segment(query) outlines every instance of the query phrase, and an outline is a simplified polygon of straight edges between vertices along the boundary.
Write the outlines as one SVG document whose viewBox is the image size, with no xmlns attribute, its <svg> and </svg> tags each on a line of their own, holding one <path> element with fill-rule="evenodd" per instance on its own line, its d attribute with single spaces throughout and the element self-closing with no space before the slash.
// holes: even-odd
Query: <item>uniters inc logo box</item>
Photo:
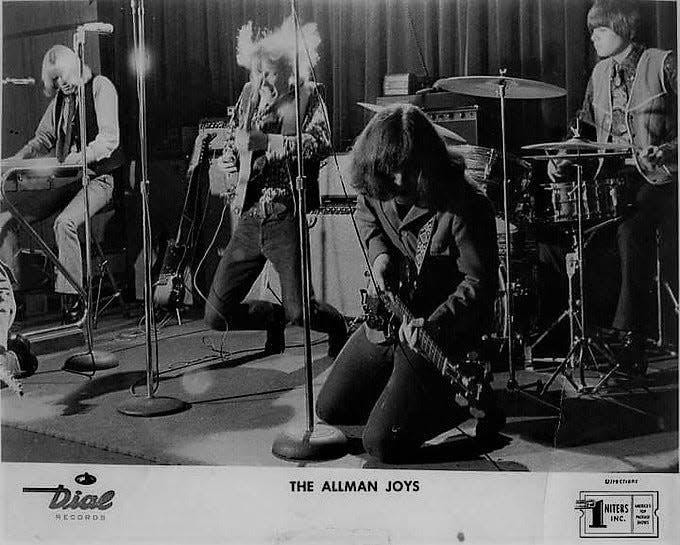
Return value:
<svg viewBox="0 0 680 545">
<path fill-rule="evenodd" d="M 581 511 L 579 523 L 581 538 L 592 537 L 650 537 L 655 538 L 659 536 L 658 513 L 658 491 L 624 492 L 611 491 L 607 492 L 581 491 L 574 508 Z"/>
</svg>

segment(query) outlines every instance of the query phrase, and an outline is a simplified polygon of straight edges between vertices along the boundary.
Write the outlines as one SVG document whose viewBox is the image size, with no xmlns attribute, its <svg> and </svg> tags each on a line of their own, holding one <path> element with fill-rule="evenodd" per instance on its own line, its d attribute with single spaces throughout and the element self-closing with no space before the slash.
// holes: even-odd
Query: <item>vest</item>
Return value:
<svg viewBox="0 0 680 545">
<path fill-rule="evenodd" d="M 666 58 L 670 52 L 651 48 L 643 51 L 637 65 L 634 81 L 629 91 L 629 98 L 625 111 L 625 117 L 629 142 L 639 150 L 651 145 L 657 146 L 671 140 L 677 136 L 677 109 L 674 96 L 665 88 L 663 68 Z M 592 103 L 595 120 L 598 141 L 605 142 L 609 139 L 612 121 L 611 86 L 611 74 L 614 62 L 611 57 L 599 62 L 593 70 L 592 78 L 593 88 L 593 99 Z M 641 174 L 645 175 L 638 166 Z"/>
<path fill-rule="evenodd" d="M 93 83 L 95 75 L 85 84 L 84 95 L 85 93 L 87 144 L 91 143 L 96 137 L 99 132 L 96 114 L 93 91 Z M 124 164 L 124 155 L 120 146 L 113 151 L 110 156 L 99 161 L 89 163 L 88 166 L 97 176 L 110 173 Z M 67 148 L 70 149 L 73 145 L 80 151 L 80 132 L 79 109 L 76 105 L 76 111 L 73 119 L 72 136 Z M 55 98 L 54 119 L 54 125 L 57 130 L 57 138 L 63 138 L 62 132 L 58 129 L 63 107 L 64 99 L 64 95 L 60 90 Z"/>
</svg>

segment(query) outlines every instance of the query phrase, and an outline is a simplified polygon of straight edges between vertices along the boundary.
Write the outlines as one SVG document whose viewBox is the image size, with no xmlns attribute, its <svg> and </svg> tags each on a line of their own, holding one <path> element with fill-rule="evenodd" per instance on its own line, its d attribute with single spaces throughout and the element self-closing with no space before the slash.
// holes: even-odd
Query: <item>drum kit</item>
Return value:
<svg viewBox="0 0 680 545">
<path fill-rule="evenodd" d="M 528 387 L 518 385 L 516 378 L 516 352 L 529 340 L 514 331 L 515 325 L 522 320 L 514 314 L 514 298 L 525 295 L 527 290 L 519 284 L 513 270 L 526 250 L 522 245 L 524 239 L 520 222 L 547 225 L 566 231 L 572 237 L 572 247 L 566 258 L 566 271 L 569 282 L 569 307 L 558 320 L 534 342 L 534 347 L 561 319 L 568 318 L 570 327 L 570 349 L 546 383 L 537 382 L 539 394 L 544 395 L 553 381 L 562 373 L 575 390 L 595 392 L 611 373 L 593 387 L 588 387 L 585 380 L 585 359 L 590 358 L 597 368 L 596 352 L 611 363 L 613 370 L 617 367 L 615 358 L 608 347 L 589 337 L 586 322 L 583 279 L 583 254 L 585 228 L 590 232 L 619 218 L 627 206 L 625 181 L 618 178 L 583 178 L 583 166 L 589 161 L 630 156 L 633 148 L 622 144 L 593 142 L 581 137 L 577 127 L 572 138 L 559 142 L 549 142 L 523 146 L 524 155 L 520 158 L 508 153 L 506 142 L 506 103 L 507 99 L 538 100 L 559 98 L 566 95 L 566 89 L 538 81 L 508 77 L 504 69 L 496 76 L 468 76 L 439 79 L 433 88 L 455 93 L 499 100 L 501 131 L 501 150 L 468 145 L 462 137 L 447 129 L 439 132 L 447 139 L 447 145 L 465 157 L 468 177 L 478 183 L 500 210 L 497 226 L 501 264 L 499 275 L 502 299 L 496 310 L 502 310 L 502 316 L 496 316 L 496 331 L 506 355 L 509 372 L 508 389 L 519 391 Z M 542 198 L 535 199 L 526 194 L 533 167 L 543 161 L 564 161 L 575 167 L 576 175 L 574 181 L 552 180 L 538 186 Z M 572 377 L 574 368 L 579 368 L 580 386 Z M 359 104 L 373 111 L 379 111 L 382 106 Z M 573 276 L 577 277 L 578 293 L 573 288 Z M 532 353 L 524 348 L 524 359 Z M 545 203 L 536 210 L 536 201 Z"/>
</svg>

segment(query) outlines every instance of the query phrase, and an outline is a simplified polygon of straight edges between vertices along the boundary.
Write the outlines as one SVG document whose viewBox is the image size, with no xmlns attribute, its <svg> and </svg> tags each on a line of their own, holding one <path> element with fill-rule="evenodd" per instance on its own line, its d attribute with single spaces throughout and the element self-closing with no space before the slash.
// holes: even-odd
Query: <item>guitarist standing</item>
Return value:
<svg viewBox="0 0 680 545">
<path fill-rule="evenodd" d="M 622 366 L 638 374 L 645 373 L 644 346 L 646 335 L 653 334 L 654 310 L 653 280 L 655 272 L 655 229 L 660 231 L 666 280 L 677 289 L 677 87 L 676 60 L 674 52 L 646 47 L 636 41 L 639 28 L 639 13 L 634 2 L 626 0 L 596 0 L 586 18 L 594 48 L 601 59 L 593 69 L 580 113 L 581 132 L 593 128 L 597 142 L 612 142 L 630 145 L 634 151 L 633 176 L 628 178 L 635 196 L 633 210 L 618 227 L 616 235 L 621 271 L 621 283 L 613 327 L 625 333 L 624 349 L 620 357 Z M 557 182 L 567 174 L 569 162 L 564 160 L 548 166 L 550 177 Z M 599 178 L 618 174 L 621 165 L 609 158 L 599 170 Z M 611 280 L 603 277 L 599 283 L 605 285 Z"/>
<path fill-rule="evenodd" d="M 386 462 L 402 461 L 414 455 L 423 442 L 459 424 L 469 417 L 468 409 L 455 402 L 455 394 L 424 349 L 421 339 L 427 334 L 448 357 L 455 358 L 474 348 L 490 322 L 497 287 L 498 257 L 494 212 L 490 201 L 466 179 L 464 161 L 460 156 L 450 154 L 432 124 L 417 106 L 393 105 L 376 114 L 358 138 L 353 149 L 351 181 L 359 195 L 355 217 L 379 292 L 397 290 L 396 279 L 400 264 L 413 265 L 417 271 L 403 284 L 407 289 L 415 284 L 415 291 L 402 297 L 415 319 L 404 319 L 398 329 L 398 342 L 390 342 L 365 324 L 352 335 L 339 356 L 319 395 L 316 409 L 320 418 L 333 425 L 365 425 L 363 443 L 368 453 Z M 500 429 L 502 422 L 499 418 L 493 431 Z"/>
<path fill-rule="evenodd" d="M 294 82 L 295 28 L 290 18 L 277 30 L 253 38 L 252 22 L 239 31 L 237 62 L 250 71 L 250 81 L 246 83 L 237 104 L 234 123 L 237 128 L 232 148 L 226 150 L 219 164 L 223 188 L 211 190 L 231 198 L 232 209 L 239 218 L 238 224 L 218 265 L 206 304 L 205 320 L 212 329 L 267 329 L 265 351 L 268 355 L 285 351 L 284 329 L 287 321 L 302 324 L 300 252 L 295 211 L 294 182 L 297 174 L 296 157 L 296 116 L 294 84 L 299 86 L 304 169 L 308 185 L 308 204 L 318 206 L 317 178 L 320 161 L 331 151 L 329 130 L 322 100 L 316 85 L 307 81 L 313 64 L 318 60 L 316 49 L 321 41 L 314 23 L 301 28 L 309 54 L 300 54 L 300 82 Z M 328 354 L 334 358 L 347 339 L 345 320 L 333 306 L 312 299 L 311 328 L 328 333 Z M 280 276 L 283 306 L 266 301 L 243 301 L 268 259 Z"/>
</svg>

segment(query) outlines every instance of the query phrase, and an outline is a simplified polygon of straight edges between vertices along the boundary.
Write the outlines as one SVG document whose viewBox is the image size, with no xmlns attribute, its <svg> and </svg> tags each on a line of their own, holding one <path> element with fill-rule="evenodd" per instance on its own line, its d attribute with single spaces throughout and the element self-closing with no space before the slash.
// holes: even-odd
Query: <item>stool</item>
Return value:
<svg viewBox="0 0 680 545">
<path fill-rule="evenodd" d="M 110 222 L 112 217 L 116 214 L 115 202 L 112 200 L 94 215 L 92 219 L 103 216 L 105 214 L 111 214 L 111 218 L 106 220 L 99 234 L 93 225 L 92 240 L 92 249 L 93 253 L 92 268 L 93 289 L 96 281 L 96 293 L 94 296 L 94 310 L 92 314 L 92 327 L 96 328 L 100 316 L 114 301 L 118 302 L 123 317 L 128 319 L 130 315 L 127 307 L 123 299 L 123 293 L 111 271 L 109 261 L 106 257 L 100 239 L 105 226 Z M 102 289 L 105 278 L 107 279 L 112 291 L 111 295 L 104 297 L 102 295 Z"/>
</svg>

